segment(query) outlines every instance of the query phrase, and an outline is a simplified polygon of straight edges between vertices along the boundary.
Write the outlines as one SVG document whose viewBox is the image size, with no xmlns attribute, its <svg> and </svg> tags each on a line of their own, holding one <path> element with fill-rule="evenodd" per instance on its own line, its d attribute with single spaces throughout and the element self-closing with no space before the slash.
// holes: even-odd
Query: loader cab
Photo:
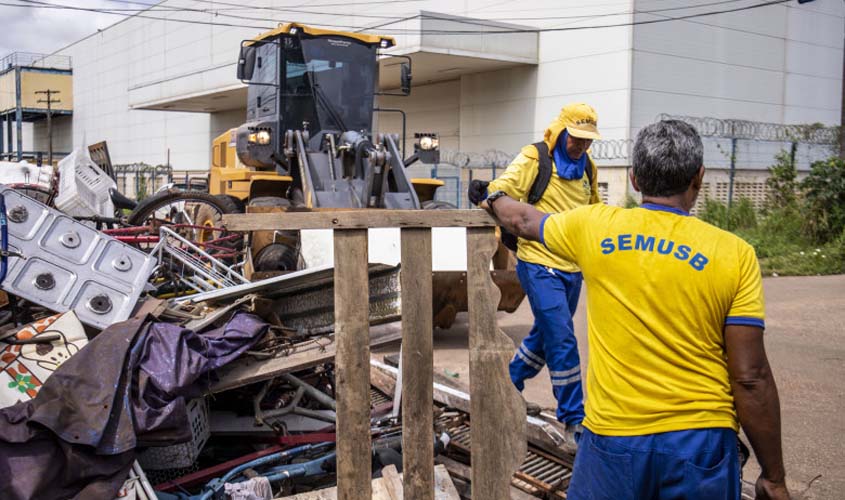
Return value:
<svg viewBox="0 0 845 500">
<path fill-rule="evenodd" d="M 284 135 L 287 130 L 306 130 L 312 141 L 319 142 L 325 132 L 342 133 L 346 131 L 371 133 L 373 122 L 373 110 L 378 81 L 378 49 L 394 46 L 394 40 L 389 37 L 319 30 L 295 24 L 286 24 L 253 40 L 242 42 L 238 66 L 238 78 L 248 83 L 247 122 L 237 130 L 237 149 L 240 160 L 248 166 L 268 169 L 284 163 Z"/>
</svg>

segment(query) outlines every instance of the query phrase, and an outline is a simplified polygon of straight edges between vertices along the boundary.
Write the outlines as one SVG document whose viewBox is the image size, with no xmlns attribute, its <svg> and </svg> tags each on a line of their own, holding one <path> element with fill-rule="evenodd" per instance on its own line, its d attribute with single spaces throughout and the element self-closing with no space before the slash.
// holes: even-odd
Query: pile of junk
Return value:
<svg viewBox="0 0 845 500">
<path fill-rule="evenodd" d="M 327 498 L 336 481 L 335 444 L 334 294 L 332 265 L 295 269 L 251 280 L 244 276 L 249 235 L 225 231 L 214 203 L 200 193 L 181 195 L 168 187 L 137 204 L 119 194 L 110 164 L 95 161 L 90 151 L 79 149 L 60 162 L 57 169 L 17 162 L 0 166 L 0 396 L 0 497 L 5 499 L 60 498 L 216 499 Z M 433 441 L 438 498 L 470 498 L 469 397 L 463 392 L 440 382 L 435 383 Z M 395 356 L 371 363 L 372 466 L 374 478 L 388 480 L 402 471 L 401 390 Z M 571 472 L 571 455 L 560 449 L 561 435 L 543 416 L 529 417 L 530 446 L 525 465 L 513 478 L 513 498 L 564 498 Z M 370 265 L 370 347 L 396 345 L 402 339 L 399 266 Z"/>
</svg>

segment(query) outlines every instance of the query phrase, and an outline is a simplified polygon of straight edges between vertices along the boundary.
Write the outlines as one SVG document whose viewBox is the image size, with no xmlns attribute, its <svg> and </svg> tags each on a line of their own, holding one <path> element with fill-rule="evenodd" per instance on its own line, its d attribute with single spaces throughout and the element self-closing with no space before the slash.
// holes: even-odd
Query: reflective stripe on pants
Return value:
<svg viewBox="0 0 845 500">
<path fill-rule="evenodd" d="M 524 381 L 537 375 L 544 365 L 548 365 L 554 394 L 558 404 L 556 413 L 559 421 L 570 423 L 579 423 L 584 419 L 583 398 L 580 369 L 580 360 L 573 328 L 572 316 L 576 309 L 582 282 L 581 273 L 568 273 L 536 264 L 518 261 L 516 270 L 520 281 L 529 301 L 535 320 L 529 335 L 523 340 L 510 364 L 510 377 L 519 391 L 524 390 Z"/>
</svg>

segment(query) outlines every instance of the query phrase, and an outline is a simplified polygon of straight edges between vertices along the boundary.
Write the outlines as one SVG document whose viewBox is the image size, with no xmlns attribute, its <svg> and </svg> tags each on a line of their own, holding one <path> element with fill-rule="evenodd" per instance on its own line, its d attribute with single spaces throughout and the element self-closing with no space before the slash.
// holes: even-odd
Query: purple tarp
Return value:
<svg viewBox="0 0 845 500">
<path fill-rule="evenodd" d="M 191 437 L 185 400 L 201 395 L 212 381 L 213 371 L 233 360 L 256 343 L 267 330 L 267 325 L 254 315 L 238 312 L 223 327 L 201 334 L 166 323 L 153 323 L 147 318 L 113 324 L 62 365 L 46 382 L 35 399 L 0 410 L 0 499 L 113 498 L 124 481 L 135 457 L 135 446 L 152 444 L 165 445 L 189 441 Z"/>
</svg>

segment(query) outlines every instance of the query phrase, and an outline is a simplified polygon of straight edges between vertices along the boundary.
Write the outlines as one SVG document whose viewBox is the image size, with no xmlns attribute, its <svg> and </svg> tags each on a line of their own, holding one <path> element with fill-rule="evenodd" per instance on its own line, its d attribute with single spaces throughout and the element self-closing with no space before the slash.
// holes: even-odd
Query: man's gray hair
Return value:
<svg viewBox="0 0 845 500">
<path fill-rule="evenodd" d="M 633 150 L 633 173 L 641 192 L 646 196 L 665 197 L 685 192 L 703 164 L 703 147 L 701 139 L 695 128 L 687 123 L 679 120 L 665 120 L 648 125 L 639 132 Z"/>
</svg>

